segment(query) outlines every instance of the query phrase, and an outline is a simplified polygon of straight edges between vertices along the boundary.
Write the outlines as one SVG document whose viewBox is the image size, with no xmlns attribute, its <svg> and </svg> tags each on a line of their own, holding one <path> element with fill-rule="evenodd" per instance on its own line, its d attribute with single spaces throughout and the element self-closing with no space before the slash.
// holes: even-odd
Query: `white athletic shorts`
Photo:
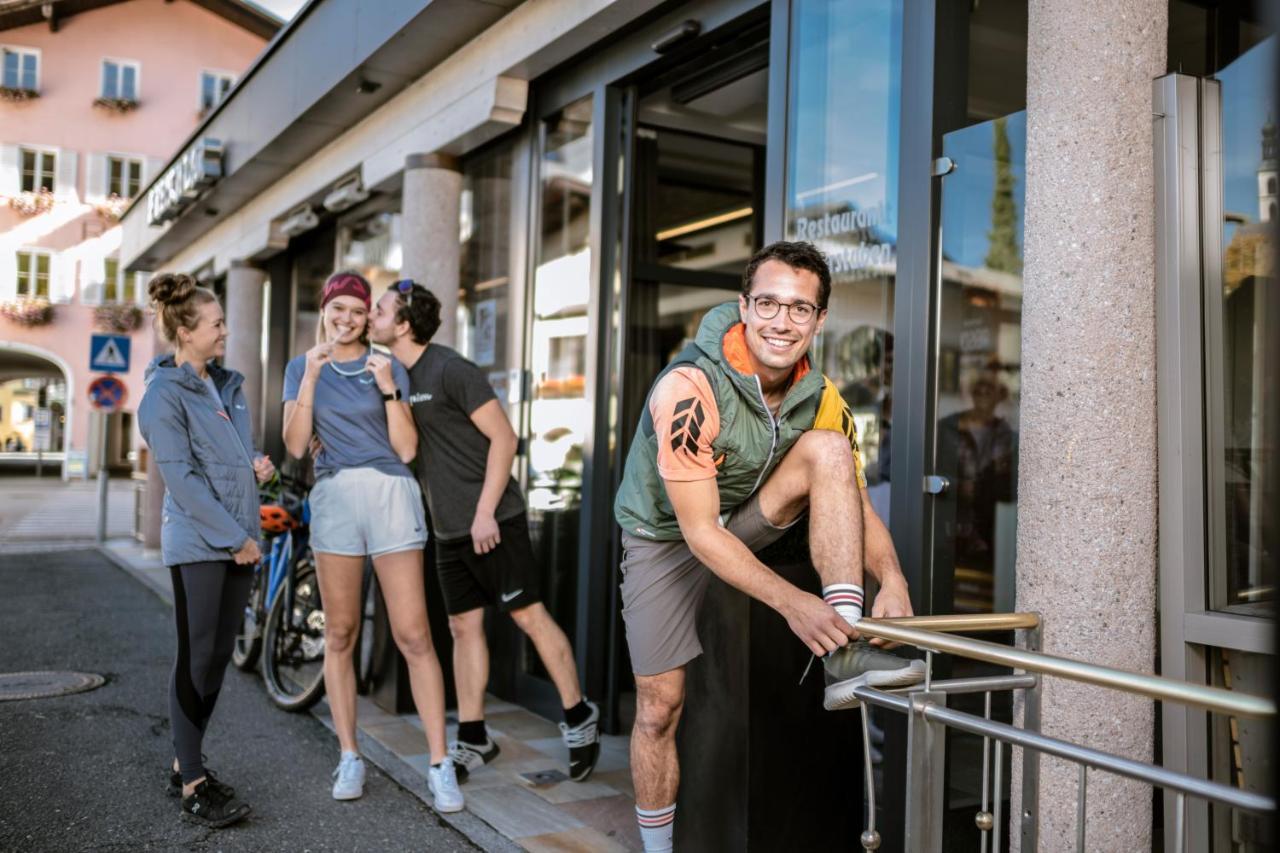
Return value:
<svg viewBox="0 0 1280 853">
<path fill-rule="evenodd" d="M 313 551 L 348 556 L 379 556 L 390 553 L 423 548 L 427 540 L 427 530 L 420 486 L 414 477 L 390 475 L 372 468 L 344 469 L 320 479 L 310 491 L 310 540 Z"/>
</svg>

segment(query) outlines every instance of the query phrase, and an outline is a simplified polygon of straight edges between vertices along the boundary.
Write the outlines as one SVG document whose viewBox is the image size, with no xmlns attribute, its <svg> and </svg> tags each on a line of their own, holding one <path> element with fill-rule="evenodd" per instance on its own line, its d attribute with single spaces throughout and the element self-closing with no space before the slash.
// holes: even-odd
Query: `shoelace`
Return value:
<svg viewBox="0 0 1280 853">
<path fill-rule="evenodd" d="M 449 757 L 455 765 L 460 765 L 468 768 L 474 760 L 478 760 L 483 763 L 483 753 L 480 748 L 468 743 L 459 741 L 454 743 L 449 752 Z"/>
<path fill-rule="evenodd" d="M 436 786 L 442 793 L 453 794 L 460 794 L 460 789 L 457 781 L 456 774 L 451 766 L 447 770 L 443 763 L 439 768 L 431 767 L 432 775 L 436 782 Z"/>
<path fill-rule="evenodd" d="M 577 748 L 591 745 L 597 741 L 597 721 L 590 721 L 577 727 L 570 728 L 567 724 L 562 722 L 559 725 L 564 741 L 569 748 Z"/>
<path fill-rule="evenodd" d="M 354 774 L 360 763 L 360 758 L 349 759 L 343 758 L 330 776 L 336 779 L 341 778 L 344 782 L 349 780 L 350 775 Z"/>
</svg>

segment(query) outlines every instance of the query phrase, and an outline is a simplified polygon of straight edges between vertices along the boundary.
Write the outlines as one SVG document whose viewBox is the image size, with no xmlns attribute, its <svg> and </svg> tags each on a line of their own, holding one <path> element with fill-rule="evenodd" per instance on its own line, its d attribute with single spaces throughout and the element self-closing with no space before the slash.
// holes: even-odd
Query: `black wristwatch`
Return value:
<svg viewBox="0 0 1280 853">
<path fill-rule="evenodd" d="M 383 402 L 398 401 L 402 399 L 402 395 L 401 391 L 398 387 L 393 393 L 382 393 L 381 395 Z"/>
</svg>

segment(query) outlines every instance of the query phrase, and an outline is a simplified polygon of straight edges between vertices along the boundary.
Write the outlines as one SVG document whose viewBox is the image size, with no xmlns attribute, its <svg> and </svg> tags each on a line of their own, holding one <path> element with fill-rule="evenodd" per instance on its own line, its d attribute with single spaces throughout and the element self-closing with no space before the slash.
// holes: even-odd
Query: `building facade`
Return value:
<svg viewBox="0 0 1280 853">
<path fill-rule="evenodd" d="M 90 334 L 95 331 L 128 333 L 132 340 L 132 368 L 125 378 L 132 398 L 110 421 L 107 464 L 125 465 L 134 440 L 129 415 L 142 391 L 142 370 L 154 350 L 154 338 L 144 309 L 146 272 L 127 272 L 121 261 L 119 217 L 258 54 L 280 23 L 246 3 L 133 0 L 113 3 L 54 3 L 9 5 L 0 12 L 0 49 L 3 53 L 3 79 L 0 88 L 0 304 L 0 380 L 38 381 L 38 408 L 48 409 L 59 427 L 45 449 L 74 476 L 96 471 L 99 422 L 91 418 L 88 400 Z"/>
<path fill-rule="evenodd" d="M 610 505 L 648 384 L 712 306 L 736 296 L 745 259 L 776 238 L 812 240 L 831 257 L 835 278 L 826 329 L 813 355 L 854 406 L 873 503 L 890 525 L 919 613 L 1041 611 L 1050 653 L 1261 692 L 1273 658 L 1275 439 L 1275 129 L 1276 23 L 1264 5 L 1181 0 L 962 0 L 690 0 L 542 0 L 431 5 L 318 0 L 309 3 L 125 216 L 121 255 L 126 269 L 196 271 L 224 286 L 232 338 L 227 362 L 249 375 L 265 445 L 279 454 L 283 364 L 313 341 L 320 285 L 334 268 L 357 267 L 378 284 L 410 275 L 433 289 L 447 308 L 440 337 L 486 369 L 522 440 L 517 462 L 549 607 L 574 642 L 589 694 L 604 698 L 610 727 L 627 726 L 631 688 L 617 599 L 619 545 Z M 700 757 L 685 769 L 683 841 L 697 849 L 774 849 L 791 839 L 827 843 L 813 816 L 833 808 L 832 838 L 854 839 L 862 823 L 847 788 L 843 724 L 792 705 L 805 656 L 774 616 L 727 589 L 713 589 L 701 629 L 725 655 L 709 655 L 694 668 L 681 743 Z M 1043 731 L 1247 786 L 1269 785 L 1270 731 L 1053 684 L 1047 686 Z M 1102 776 L 1090 785 L 1089 824 L 1121 850 L 1158 846 L 1174 814 L 1145 788 Z M 1013 843 L 1056 851 L 1074 840 L 1074 773 L 1048 764 L 1031 784 L 1040 795 L 1036 820 L 1011 822 Z M 951 734 L 947 809 L 951 850 L 977 849 L 975 740 Z M 550 685 L 519 637 L 502 633 L 495 641 L 494 692 L 536 709 L 553 709 Z M 1196 849 L 1259 849 L 1266 828 L 1208 807 L 1195 814 Z M 816 772 L 788 776 L 780 809 L 778 727 L 797 735 L 782 753 L 815 755 Z M 891 722 L 880 783 L 891 793 L 902 782 Z M 1219 197 L 1218 209 L 1176 189 L 1189 174 Z M 1021 770 L 1014 760 L 1002 798 L 1020 815 Z M 887 850 L 895 834 L 892 793 L 880 798 Z"/>
</svg>

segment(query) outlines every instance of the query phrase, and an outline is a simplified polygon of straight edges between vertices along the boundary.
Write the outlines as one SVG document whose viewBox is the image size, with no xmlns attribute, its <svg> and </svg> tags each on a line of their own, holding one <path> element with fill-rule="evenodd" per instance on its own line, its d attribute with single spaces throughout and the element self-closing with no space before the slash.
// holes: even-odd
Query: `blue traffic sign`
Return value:
<svg viewBox="0 0 1280 853">
<path fill-rule="evenodd" d="M 107 412 L 113 412 L 122 407 L 127 397 L 127 388 L 122 380 L 114 376 L 102 376 L 95 379 L 88 387 L 88 396 L 95 409 Z"/>
<path fill-rule="evenodd" d="M 103 373 L 128 372 L 130 363 L 130 338 L 125 335 L 92 334 L 91 338 L 90 353 L 90 371 Z"/>
</svg>

